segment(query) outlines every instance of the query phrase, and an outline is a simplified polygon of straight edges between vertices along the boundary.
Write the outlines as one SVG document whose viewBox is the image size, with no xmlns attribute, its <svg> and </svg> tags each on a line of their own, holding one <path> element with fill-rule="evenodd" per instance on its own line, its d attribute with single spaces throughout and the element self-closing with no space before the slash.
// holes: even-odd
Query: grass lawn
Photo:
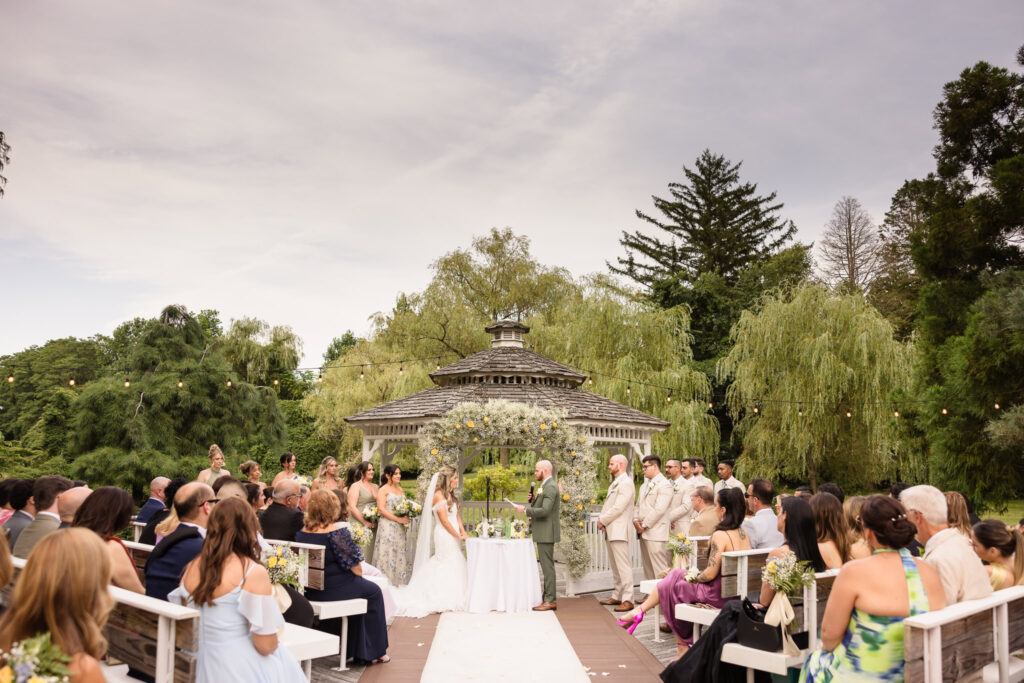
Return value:
<svg viewBox="0 0 1024 683">
<path fill-rule="evenodd" d="M 1024 500 L 1018 499 L 1009 502 L 1007 510 L 1001 514 L 995 515 L 983 515 L 983 519 L 993 516 L 1003 520 L 1006 524 L 1015 525 L 1024 517 Z"/>
</svg>

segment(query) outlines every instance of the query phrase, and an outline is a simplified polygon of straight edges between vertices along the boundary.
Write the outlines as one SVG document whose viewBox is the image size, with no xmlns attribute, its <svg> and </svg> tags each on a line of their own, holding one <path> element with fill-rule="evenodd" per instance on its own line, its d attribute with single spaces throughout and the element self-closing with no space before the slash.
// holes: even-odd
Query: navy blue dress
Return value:
<svg viewBox="0 0 1024 683">
<path fill-rule="evenodd" d="M 298 542 L 325 546 L 324 590 L 307 589 L 306 596 L 310 601 L 328 601 L 366 598 L 368 607 L 366 615 L 349 616 L 347 654 L 357 660 L 370 661 L 385 656 L 388 646 L 387 624 L 382 593 L 378 585 L 350 571 L 364 559 L 360 548 L 352 539 L 347 529 L 343 528 L 326 533 L 310 533 L 303 530 L 298 532 L 295 539 Z M 340 634 L 341 619 L 319 621 L 318 629 L 335 634 Z"/>
</svg>

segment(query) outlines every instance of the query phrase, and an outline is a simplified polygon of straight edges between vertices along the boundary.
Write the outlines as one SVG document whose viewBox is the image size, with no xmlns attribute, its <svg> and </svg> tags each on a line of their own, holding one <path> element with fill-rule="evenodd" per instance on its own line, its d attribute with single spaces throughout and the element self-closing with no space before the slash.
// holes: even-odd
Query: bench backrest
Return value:
<svg viewBox="0 0 1024 683">
<path fill-rule="evenodd" d="M 745 596 L 752 592 L 760 591 L 761 575 L 770 549 L 757 549 L 755 550 L 729 551 L 723 553 L 721 572 L 722 580 L 722 590 L 721 594 L 723 598 Z"/>
<path fill-rule="evenodd" d="M 1016 586 L 997 591 L 988 597 L 954 604 L 943 609 L 904 619 L 904 637 L 905 681 L 912 682 L 955 681 L 979 673 L 987 664 L 997 663 L 1000 681 L 1009 681 L 1010 654 L 1024 647 L 1024 586 Z"/>
<path fill-rule="evenodd" d="M 123 541 L 144 583 L 144 577 L 142 573 L 145 564 L 154 548 L 152 545 L 140 543 L 132 541 Z"/>
<path fill-rule="evenodd" d="M 795 616 L 793 632 L 807 632 L 813 634 L 810 641 L 811 649 L 815 649 L 818 627 L 821 622 L 826 604 L 840 569 L 833 569 L 815 573 L 815 579 L 812 584 L 803 588 L 801 594 L 791 599 L 791 603 L 794 609 Z"/>
<path fill-rule="evenodd" d="M 147 522 L 141 522 L 133 520 L 131 524 L 132 525 L 133 541 L 138 542 L 141 535 L 147 526 Z"/>
</svg>

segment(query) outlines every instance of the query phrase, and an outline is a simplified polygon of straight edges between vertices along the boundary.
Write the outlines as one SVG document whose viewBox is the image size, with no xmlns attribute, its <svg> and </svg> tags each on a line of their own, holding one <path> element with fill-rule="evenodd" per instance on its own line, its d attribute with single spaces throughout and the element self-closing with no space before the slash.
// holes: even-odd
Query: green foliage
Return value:
<svg viewBox="0 0 1024 683">
<path fill-rule="evenodd" d="M 510 497 L 525 484 L 524 480 L 518 477 L 514 470 L 497 466 L 479 468 L 473 477 L 466 477 L 463 486 L 463 495 L 465 500 L 476 501 L 486 501 L 487 479 L 490 478 L 490 492 L 492 501 L 500 501 L 506 497 Z"/>
<path fill-rule="evenodd" d="M 341 337 L 334 337 L 325 352 L 323 358 L 325 364 L 329 364 L 337 360 L 342 357 L 353 347 L 360 341 L 351 330 L 347 330 Z"/>
<path fill-rule="evenodd" d="M 0 478 L 35 478 L 42 475 L 53 474 L 67 475 L 69 470 L 67 462 L 61 456 L 53 456 L 42 451 L 24 447 L 15 442 L 8 442 L 0 441 Z"/>
<path fill-rule="evenodd" d="M 75 459 L 70 468 L 71 476 L 88 482 L 94 487 L 106 485 L 117 486 L 130 492 L 137 501 L 144 499 L 150 481 L 157 476 L 180 477 L 194 479 L 202 469 L 208 466 L 207 458 L 199 456 L 175 457 L 156 450 L 137 450 L 127 451 L 122 448 L 107 446 L 94 450 Z"/>
<path fill-rule="evenodd" d="M 0 197 L 3 197 L 4 193 L 4 187 L 6 184 L 7 180 L 3 173 L 4 168 L 10 163 L 10 155 L 9 157 L 10 146 L 6 140 L 5 134 L 0 130 Z"/>
<path fill-rule="evenodd" d="M 760 311 L 743 313 L 733 332 L 735 347 L 719 364 L 719 375 L 734 379 L 726 398 L 743 440 L 743 455 L 736 466 L 745 477 L 761 476 L 778 481 L 779 477 L 810 482 L 812 487 L 825 480 L 843 481 L 846 486 L 864 486 L 892 475 L 900 446 L 890 405 L 890 392 L 910 381 L 910 355 L 908 346 L 894 340 L 891 325 L 858 294 L 838 295 L 818 286 L 804 286 L 788 297 L 767 297 Z"/>
<path fill-rule="evenodd" d="M 910 236 L 923 227 L 925 215 L 922 205 L 922 197 L 928 190 L 926 182 L 913 180 L 905 182 L 892 198 L 891 205 L 879 230 L 880 249 L 878 274 L 872 283 L 868 296 L 870 302 L 893 324 L 898 339 L 907 339 L 912 332 L 921 280 L 916 270 L 911 253 Z"/>
<path fill-rule="evenodd" d="M 305 410 L 300 400 L 281 400 L 278 404 L 288 426 L 288 436 L 281 450 L 293 452 L 297 460 L 297 471 L 315 476 L 323 459 L 328 456 L 338 457 L 339 455 L 334 445 L 322 436 L 316 426 L 315 419 Z M 265 462 L 260 461 L 262 469 L 266 472 L 276 472 L 279 468 L 279 452 Z M 340 476 L 345 474 L 341 471 Z"/>
<path fill-rule="evenodd" d="M 233 320 L 228 332 L 219 340 L 223 345 L 223 352 L 238 377 L 248 383 L 269 386 L 274 378 L 290 375 L 298 366 L 302 346 L 301 341 L 288 326 L 271 326 L 264 321 L 254 318 L 243 317 L 237 320 Z"/>
</svg>

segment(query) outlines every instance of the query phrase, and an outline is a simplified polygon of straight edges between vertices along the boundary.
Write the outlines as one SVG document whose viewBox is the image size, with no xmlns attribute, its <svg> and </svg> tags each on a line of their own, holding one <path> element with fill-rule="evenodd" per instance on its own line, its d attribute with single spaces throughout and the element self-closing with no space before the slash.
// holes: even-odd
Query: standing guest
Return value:
<svg viewBox="0 0 1024 683">
<path fill-rule="evenodd" d="M 53 642 L 69 657 L 70 683 L 102 683 L 105 679 L 99 663 L 106 653 L 107 644 L 102 631 L 114 603 L 106 589 L 111 573 L 109 556 L 98 536 L 87 529 L 61 529 L 39 541 L 17 581 L 11 606 L 0 620 L 0 650 L 9 651 L 14 643 L 48 632 Z"/>
<path fill-rule="evenodd" d="M 37 542 L 46 535 L 58 529 L 60 525 L 58 498 L 63 493 L 72 488 L 73 484 L 71 480 L 58 475 L 47 475 L 36 479 L 32 491 L 32 496 L 37 513 L 35 517 L 18 536 L 12 550 L 14 557 L 26 559 Z"/>
<path fill-rule="evenodd" d="M 1019 530 L 996 519 L 980 521 L 972 527 L 973 548 L 978 557 L 986 563 L 985 569 L 988 573 L 992 590 L 999 590 L 1016 585 L 1024 585 L 1024 537 Z"/>
<path fill-rule="evenodd" d="M 292 452 L 286 452 L 280 456 L 280 464 L 282 469 L 274 478 L 271 485 L 276 486 L 283 481 L 296 480 L 298 476 L 295 471 L 297 462 L 296 457 Z"/>
<path fill-rule="evenodd" d="M 773 484 L 768 479 L 756 478 L 749 483 L 746 497 L 747 507 L 752 516 L 746 519 L 742 525 L 749 537 L 752 549 L 770 549 L 782 546 L 785 541 L 782 531 L 781 523 L 770 507 L 775 496 Z"/>
<path fill-rule="evenodd" d="M 693 480 L 694 488 L 705 486 L 713 490 L 714 484 L 704 473 L 706 465 L 703 458 L 690 458 L 689 461 L 694 474 L 693 475 Z"/>
<path fill-rule="evenodd" d="M 75 486 L 70 489 L 58 497 L 58 514 L 61 520 L 59 528 L 66 528 L 72 526 L 75 515 L 82 504 L 93 491 L 86 486 Z"/>
<path fill-rule="evenodd" d="M 246 491 L 246 501 L 253 507 L 254 513 L 258 514 L 262 512 L 265 503 L 264 492 L 262 488 L 257 484 L 250 482 L 246 482 L 244 486 Z"/>
<path fill-rule="evenodd" d="M 35 519 L 36 511 L 32 494 L 34 483 L 34 479 L 17 479 L 11 487 L 9 500 L 14 512 L 2 526 L 7 536 L 9 547 L 13 549 L 18 537 L 23 529 Z"/>
<path fill-rule="evenodd" d="M 874 550 L 873 555 L 844 565 L 835 581 L 827 602 L 821 625 L 821 649 L 812 652 L 805 662 L 800 678 L 801 682 L 858 680 L 903 680 L 904 650 L 903 619 L 923 612 L 940 609 L 946 605 L 941 582 L 936 572 L 928 563 L 914 558 L 905 547 L 915 530 L 898 501 L 888 496 L 872 495 L 867 498 L 861 510 L 864 537 Z"/>
<path fill-rule="evenodd" d="M 212 486 L 220 476 L 231 475 L 228 470 L 223 468 L 225 461 L 224 455 L 218 444 L 212 444 L 209 449 L 208 456 L 210 467 L 200 472 L 196 481 Z"/>
<path fill-rule="evenodd" d="M 409 570 L 407 558 L 407 529 L 411 519 L 407 516 L 400 517 L 391 512 L 395 504 L 404 500 L 405 496 L 400 484 L 401 478 L 401 470 L 396 464 L 389 464 L 384 468 L 381 483 L 377 496 L 377 506 L 381 516 L 378 527 L 375 551 L 375 565 L 380 569 L 393 585 L 397 586 L 407 584 L 409 576 Z M 338 490 L 326 488 L 323 490 Z"/>
<path fill-rule="evenodd" d="M 14 514 L 14 509 L 10 502 L 10 493 L 17 479 L 13 478 L 7 478 L 0 482 L 0 525 L 2 525 Z"/>
<path fill-rule="evenodd" d="M 814 495 L 810 487 L 806 486 L 799 486 L 794 489 L 794 496 L 800 497 L 809 502 L 810 498 Z"/>
<path fill-rule="evenodd" d="M 710 486 L 699 486 L 691 498 L 697 516 L 691 524 L 690 531 L 691 537 L 706 537 L 711 535 L 720 521 L 714 504 L 715 496 Z"/>
<path fill-rule="evenodd" d="M 512 505 L 517 512 L 524 513 L 530 519 L 533 538 L 536 545 L 543 578 L 542 603 L 534 607 L 533 611 L 557 610 L 556 581 L 554 558 L 554 545 L 560 541 L 559 500 L 559 489 L 553 478 L 553 466 L 549 460 L 541 460 L 536 463 L 534 475 L 536 480 L 541 483 L 529 508 L 519 505 Z"/>
<path fill-rule="evenodd" d="M 240 466 L 240 470 L 245 482 L 256 484 L 262 489 L 266 487 L 265 483 L 261 481 L 262 472 L 259 463 L 252 459 L 244 461 Z"/>
<path fill-rule="evenodd" d="M 312 490 L 317 490 L 321 488 L 331 490 L 341 488 L 343 484 L 336 474 L 338 474 L 339 466 L 335 458 L 331 456 L 327 456 L 322 461 L 317 476 L 312 484 Z"/>
<path fill-rule="evenodd" d="M 769 558 L 780 558 L 792 550 L 798 562 L 806 562 L 816 572 L 821 572 L 827 569 L 825 561 L 822 557 L 819 549 L 814 514 L 809 504 L 801 498 L 790 496 L 780 501 L 780 513 L 777 518 L 777 529 L 785 542 L 769 553 Z M 761 605 L 769 605 L 774 597 L 775 592 L 766 580 L 761 583 L 760 600 Z"/>
<path fill-rule="evenodd" d="M 860 559 L 870 556 L 872 552 L 866 541 L 863 537 L 860 517 L 861 509 L 866 498 L 862 496 L 853 496 L 846 499 L 842 505 L 850 539 L 850 559 Z"/>
<path fill-rule="evenodd" d="M 647 455 L 642 460 L 645 479 L 638 494 L 638 503 L 633 521 L 634 528 L 640 540 L 641 555 L 646 579 L 654 579 L 665 574 L 671 567 L 671 559 L 666 546 L 669 530 L 668 511 L 672 502 L 673 492 L 672 486 L 660 471 L 661 461 L 657 455 Z"/>
<path fill-rule="evenodd" d="M 818 493 L 811 497 L 809 503 L 814 515 L 818 537 L 819 549 L 829 569 L 839 568 L 842 564 L 850 559 L 850 540 L 845 515 L 838 499 L 830 493 Z"/>
<path fill-rule="evenodd" d="M 285 480 L 274 486 L 272 502 L 263 513 L 260 520 L 264 537 L 268 539 L 287 541 L 291 542 L 296 540 L 296 534 L 301 530 L 303 522 L 303 513 L 297 509 L 300 496 L 300 487 L 297 482 L 290 480 Z"/>
<path fill-rule="evenodd" d="M 377 486 L 373 483 L 374 471 L 373 465 L 368 461 L 361 461 L 350 473 L 351 481 L 347 482 L 349 514 L 350 520 L 359 524 L 368 529 L 374 529 L 377 524 L 368 522 L 362 515 L 362 508 L 375 503 L 377 492 Z M 365 552 L 368 562 L 373 557 L 375 538 Z"/>
<path fill-rule="evenodd" d="M 160 476 L 153 479 L 149 485 L 149 498 L 140 509 L 136 517 L 136 521 L 144 523 L 148 522 L 156 512 L 163 510 L 166 506 L 165 489 L 170 482 L 169 478 Z"/>
<path fill-rule="evenodd" d="M 675 605 L 693 603 L 706 604 L 720 608 L 725 602 L 721 595 L 721 578 L 722 554 L 727 551 L 749 550 L 749 540 L 741 525 L 745 515 L 746 507 L 742 490 L 728 486 L 716 495 L 716 511 L 720 521 L 710 539 L 707 565 L 694 582 L 687 581 L 684 570 L 672 569 L 635 612 L 618 621 L 624 627 L 642 620 L 645 613 L 659 604 L 677 641 L 677 658 L 682 657 L 692 644 L 693 623 L 675 619 Z"/>
<path fill-rule="evenodd" d="M 962 534 L 969 539 L 972 537 L 972 526 L 966 500 L 964 496 L 958 492 L 954 491 L 946 491 L 944 495 L 947 505 L 947 521 L 950 527 Z"/>
<path fill-rule="evenodd" d="M 693 515 L 693 510 L 691 498 L 695 485 L 692 480 L 693 474 L 689 460 L 669 459 L 665 463 L 666 475 L 673 488 L 673 495 L 668 515 L 670 533 L 679 533 L 688 534 Z"/>
<path fill-rule="evenodd" d="M 945 591 L 946 605 L 989 596 L 993 591 L 987 574 L 981 561 L 971 547 L 969 540 L 948 525 L 947 509 L 944 494 L 938 489 L 929 485 L 918 485 L 903 490 L 900 497 L 906 510 L 908 519 L 917 527 L 916 537 L 924 546 L 923 559 L 937 571 Z"/>
<path fill-rule="evenodd" d="M 829 493 L 835 496 L 841 504 L 845 502 L 845 493 L 841 486 L 833 482 L 827 482 L 820 485 L 818 488 L 818 493 Z"/>
<path fill-rule="evenodd" d="M 266 569 L 262 566 L 256 537 L 258 525 L 255 515 L 244 501 L 229 497 L 220 502 L 209 517 L 208 534 L 210 543 L 205 543 L 200 554 L 188 564 L 180 584 L 170 595 L 170 601 L 200 609 L 199 646 L 196 677 L 197 683 L 219 683 L 223 681 L 243 681 L 257 683 L 299 683 L 306 680 L 302 669 L 287 649 L 279 645 L 278 631 L 285 623 L 272 594 L 272 585 Z"/>
<path fill-rule="evenodd" d="M 600 601 L 601 604 L 616 606 L 616 611 L 627 612 L 633 609 L 633 580 L 632 567 L 629 555 L 629 542 L 630 524 L 635 496 L 635 488 L 627 471 L 628 461 L 624 455 L 617 454 L 610 457 L 608 468 L 612 479 L 598 520 L 597 529 L 605 533 L 614 586 L 614 590 L 609 598 Z"/>
<path fill-rule="evenodd" d="M 190 481 L 184 478 L 176 478 L 171 480 L 164 491 L 165 501 L 165 507 L 153 514 L 140 535 L 138 542 L 155 546 L 158 541 L 157 530 L 161 524 L 173 516 L 171 527 L 166 533 L 161 533 L 161 537 L 172 531 L 178 524 L 176 515 L 173 511 L 173 501 L 177 491 Z"/>
<path fill-rule="evenodd" d="M 217 502 L 212 488 L 206 484 L 191 482 L 181 487 L 177 492 L 174 499 L 175 512 L 180 521 L 177 527 L 157 544 L 147 560 L 144 571 L 146 577 L 145 590 L 148 596 L 167 600 L 169 595 L 177 586 L 184 569 L 202 550 L 207 524 L 214 506 Z"/>
<path fill-rule="evenodd" d="M 134 506 L 131 496 L 125 491 L 117 487 L 105 486 L 98 489 L 85 498 L 74 517 L 72 526 L 89 529 L 97 534 L 105 543 L 111 564 L 111 585 L 138 593 L 145 593 L 135 565 L 127 548 L 117 535 L 129 526 Z"/>
<path fill-rule="evenodd" d="M 362 662 L 385 663 L 391 660 L 387 654 L 388 638 L 383 596 L 380 587 L 362 576 L 362 553 L 351 537 L 348 530 L 335 521 L 341 513 L 339 500 L 331 491 L 319 490 L 312 494 L 303 529 L 298 534 L 297 541 L 326 546 L 323 589 L 308 589 L 306 595 L 312 601 L 329 601 L 362 598 L 367 600 L 367 614 L 349 617 L 347 651 L 349 655 Z M 331 633 L 339 633 L 339 620 L 319 621 L 318 629 Z"/>
<path fill-rule="evenodd" d="M 734 461 L 726 459 L 719 462 L 716 471 L 720 480 L 714 485 L 714 493 L 716 494 L 725 488 L 736 488 L 741 490 L 741 493 L 746 490 L 744 484 L 733 475 L 734 465 Z"/>
</svg>

